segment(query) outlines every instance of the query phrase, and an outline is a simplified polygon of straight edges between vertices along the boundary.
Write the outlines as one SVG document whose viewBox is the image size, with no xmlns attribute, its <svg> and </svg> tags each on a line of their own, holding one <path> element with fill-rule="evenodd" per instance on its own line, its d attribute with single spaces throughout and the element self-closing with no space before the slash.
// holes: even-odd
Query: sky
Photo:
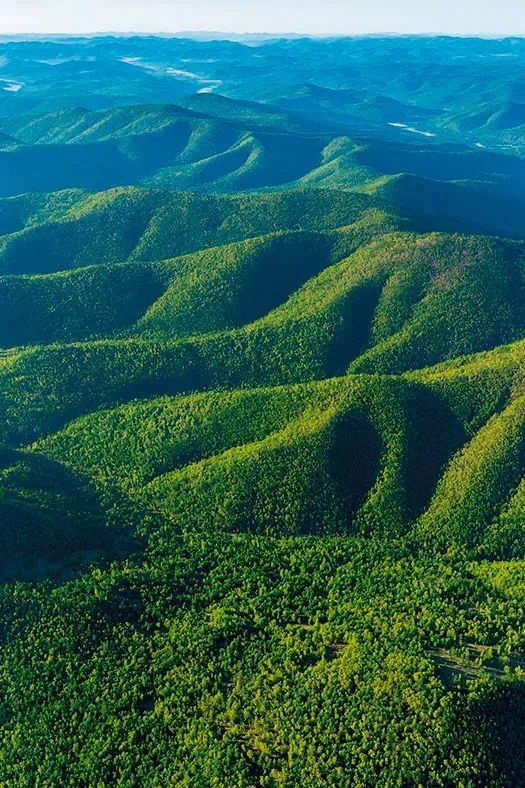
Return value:
<svg viewBox="0 0 525 788">
<path fill-rule="evenodd" d="M 18 33 L 130 31 L 145 32 L 215 31 L 240 32 L 292 32 L 323 35 L 340 34 L 359 34 L 385 32 L 415 33 L 434 32 L 465 34 L 525 34 L 525 0 L 0 0 L 0 33 Z"/>
</svg>

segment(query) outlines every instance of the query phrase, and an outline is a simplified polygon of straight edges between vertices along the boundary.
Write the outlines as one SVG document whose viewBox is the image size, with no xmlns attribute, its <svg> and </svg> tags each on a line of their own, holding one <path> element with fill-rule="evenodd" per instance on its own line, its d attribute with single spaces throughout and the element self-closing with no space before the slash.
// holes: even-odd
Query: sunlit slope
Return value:
<svg viewBox="0 0 525 788">
<path fill-rule="evenodd" d="M 56 341 L 69 341 L 109 335 L 124 331 L 159 336 L 182 336 L 245 325 L 263 315 L 286 300 L 297 287 L 324 268 L 345 257 L 364 243 L 399 226 L 399 221 L 381 211 L 367 211 L 357 222 L 332 231 L 314 232 L 299 230 L 283 231 L 216 247 L 175 258 L 147 263 L 135 262 L 74 268 L 69 271 L 38 275 L 5 275 L 0 278 L 0 345 L 6 347 Z"/>
<path fill-rule="evenodd" d="M 153 261 L 286 229 L 323 230 L 349 225 L 365 217 L 373 222 L 379 212 L 397 220 L 397 212 L 382 201 L 366 195 L 320 190 L 295 191 L 263 195 L 222 197 L 202 196 L 196 194 L 125 188 L 91 195 L 76 191 L 53 195 L 47 205 L 39 195 L 4 200 L 0 205 L 12 224 L 7 233 L 0 240 L 0 271 L 5 274 L 47 273 L 83 266 L 132 260 Z"/>
<path fill-rule="evenodd" d="M 279 536 L 310 533 L 355 534 L 391 537 L 412 532 L 418 543 L 447 547 L 466 544 L 488 554 L 509 557 L 522 555 L 523 496 L 520 484 L 525 446 L 523 397 L 515 394 L 523 380 L 524 356 L 522 344 L 508 348 L 501 373 L 507 366 L 507 386 L 500 385 L 497 399 L 491 390 L 478 405 L 476 425 L 462 408 L 465 399 L 477 395 L 477 380 L 472 376 L 466 385 L 462 365 L 442 376 L 438 367 L 422 374 L 422 382 L 379 376 L 352 376 L 297 386 L 168 397 L 140 401 L 85 416 L 30 449 L 93 479 L 99 489 L 115 488 L 158 516 L 158 524 L 181 531 L 199 530 L 206 533 L 255 531 Z M 499 365 L 500 352 L 481 355 L 464 366 Z"/>
<path fill-rule="evenodd" d="M 272 236 L 150 266 L 132 265 L 130 278 L 111 311 L 103 286 L 104 282 L 125 282 L 128 266 L 114 266 L 110 279 L 99 276 L 97 268 L 26 281 L 12 276 L 1 280 L 8 301 L 11 284 L 21 295 L 26 284 L 29 293 L 44 293 L 53 285 L 55 312 L 48 325 L 48 339 L 60 338 L 62 343 L 10 351 L 0 360 L 1 396 L 7 419 L 4 428 L 10 436 L 35 436 L 95 407 L 133 398 L 217 387 L 258 386 L 286 384 L 352 373 L 399 374 L 427 367 L 458 356 L 490 350 L 524 337 L 522 245 L 474 237 L 396 233 L 379 236 L 346 257 L 355 242 L 355 225 L 337 232 L 320 234 L 295 233 Z M 84 283 L 97 282 L 92 309 L 88 300 L 76 314 L 74 307 L 75 280 L 84 301 Z M 81 334 L 95 334 L 109 328 L 112 335 L 98 340 L 72 343 Z M 41 341 L 46 338 L 38 325 L 31 330 Z"/>
<path fill-rule="evenodd" d="M 442 545 L 460 542 L 476 546 L 481 540 L 487 552 L 496 549 L 506 557 L 523 556 L 525 531 L 523 487 L 523 469 L 525 461 L 525 398 L 522 394 L 517 396 L 499 413 L 487 422 L 458 456 L 454 458 L 439 484 L 429 510 L 423 517 L 418 529 L 423 538 L 430 538 Z"/>
<path fill-rule="evenodd" d="M 333 380 L 304 386 L 160 399 L 126 406 L 86 417 L 33 448 L 98 480 L 101 485 L 114 484 L 182 529 L 271 532 L 275 535 L 310 533 L 401 533 L 424 508 L 449 454 L 462 443 L 462 427 L 450 418 L 437 397 L 420 386 L 387 379 L 363 377 Z M 427 467 L 424 474 L 416 474 L 426 445 Z"/>
</svg>

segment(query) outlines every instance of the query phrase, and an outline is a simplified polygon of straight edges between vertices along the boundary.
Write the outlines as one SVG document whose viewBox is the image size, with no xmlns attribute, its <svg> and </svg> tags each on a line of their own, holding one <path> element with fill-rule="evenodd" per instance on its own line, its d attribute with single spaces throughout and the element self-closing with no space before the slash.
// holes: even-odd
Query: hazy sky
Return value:
<svg viewBox="0 0 525 788">
<path fill-rule="evenodd" d="M 495 33 L 525 34 L 525 0 L 0 0 L 0 33 L 21 32 L 77 32 L 115 30 L 158 31 L 210 30 L 248 32 L 271 32 L 288 31 L 324 34 L 340 33 L 399 32 Z"/>
</svg>

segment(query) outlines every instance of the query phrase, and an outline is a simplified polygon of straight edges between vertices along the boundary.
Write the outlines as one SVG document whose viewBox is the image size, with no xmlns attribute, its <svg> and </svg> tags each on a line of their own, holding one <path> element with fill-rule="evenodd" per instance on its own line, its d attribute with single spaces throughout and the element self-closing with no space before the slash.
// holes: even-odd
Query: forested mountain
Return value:
<svg viewBox="0 0 525 788">
<path fill-rule="evenodd" d="M 93 191 L 128 186 L 178 191 L 189 190 L 204 194 L 251 192 L 258 193 L 282 189 L 324 188 L 365 192 L 392 203 L 395 210 L 409 215 L 423 229 L 436 229 L 524 237 L 522 216 L 525 210 L 525 164 L 520 158 L 454 144 L 414 143 L 377 137 L 356 137 L 303 124 L 293 116 L 267 110 L 264 106 L 208 94 L 198 95 L 184 107 L 173 105 L 144 105 L 93 112 L 78 108 L 59 112 L 0 119 L 0 133 L 5 134 L 0 149 L 0 198 L 76 189 Z M 4 208 L 8 215 L 17 210 L 7 203 Z"/>
<path fill-rule="evenodd" d="M 525 199 L 520 76 L 525 59 L 524 42 L 413 38 L 226 41 L 106 37 L 0 43 L 4 90 L 0 103 L 0 693 L 0 783 L 8 785 L 253 786 L 525 786 L 525 605 Z"/>
</svg>

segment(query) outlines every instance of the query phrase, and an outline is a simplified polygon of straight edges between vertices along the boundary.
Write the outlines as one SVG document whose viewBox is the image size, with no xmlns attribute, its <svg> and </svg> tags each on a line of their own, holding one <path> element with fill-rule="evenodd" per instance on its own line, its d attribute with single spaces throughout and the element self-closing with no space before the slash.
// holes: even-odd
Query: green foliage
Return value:
<svg viewBox="0 0 525 788">
<path fill-rule="evenodd" d="M 487 423 L 452 463 L 438 486 L 434 499 L 427 514 L 422 518 L 421 529 L 432 531 L 441 543 L 460 542 L 477 543 L 480 538 L 480 531 L 500 513 L 502 506 L 521 480 L 525 458 L 525 398 L 521 395 Z M 519 499 L 510 503 L 510 517 L 514 508 L 519 509 Z"/>
<path fill-rule="evenodd" d="M 459 665 L 463 646 L 472 642 L 492 650 L 495 661 L 522 645 L 520 607 L 506 589 L 511 576 L 501 564 L 496 578 L 487 573 L 474 577 L 463 558 L 415 557 L 400 544 L 323 538 L 276 540 L 253 537 L 191 538 L 146 551 L 143 561 L 96 569 L 54 590 L 20 585 L 2 591 L 3 626 L 10 643 L 0 649 L 3 726 L 0 768 L 4 780 L 21 785 L 28 774 L 53 785 L 67 780 L 106 784 L 117 781 L 132 784 L 295 784 L 366 785 L 410 783 L 445 785 L 462 782 L 475 784 L 478 775 L 500 787 L 520 780 L 523 692 L 511 671 L 505 681 L 469 675 L 467 668 L 457 668 L 456 686 L 442 679 L 431 654 L 439 648 L 456 650 Z"/>
<path fill-rule="evenodd" d="M 363 377 L 335 380 L 303 386 L 171 398 L 135 403 L 84 417 L 36 446 L 36 451 L 97 479 L 99 485 L 113 484 L 186 530 L 254 530 L 279 534 L 327 531 L 334 533 L 401 533 L 424 506 L 444 460 L 462 441 L 463 432 L 431 394 L 420 387 L 395 381 Z M 426 441 L 426 473 L 419 471 L 421 441 Z"/>
<path fill-rule="evenodd" d="M 396 227 L 396 213 L 379 201 L 366 195 L 349 195 L 344 193 L 314 190 L 285 192 L 258 196 L 204 197 L 199 195 L 129 187 L 95 194 L 69 192 L 50 198 L 44 207 L 40 195 L 25 197 L 23 221 L 0 239 L 0 271 L 6 274 L 47 273 L 89 265 L 114 263 L 127 260 L 152 261 L 169 258 L 210 247 L 284 230 L 324 231 L 353 224 L 370 213 L 373 222 L 383 217 Z M 22 198 L 2 201 L 10 211 L 19 211 Z"/>
<path fill-rule="evenodd" d="M 0 201 L 0 779 L 1 785 L 364 786 L 523 785 L 524 639 L 523 629 L 525 469 L 525 279 L 523 245 L 517 241 L 418 231 L 426 212 L 409 206 L 427 186 L 416 179 L 376 179 L 384 167 L 385 148 L 333 138 L 302 183 L 368 187 L 368 193 L 314 189 L 223 197 L 129 187 L 96 194 L 76 190 Z M 222 117 L 204 120 L 191 109 L 122 108 L 94 116 L 79 110 L 9 124 L 36 147 L 90 151 L 152 164 L 148 179 L 229 190 L 267 184 L 320 155 L 317 138 L 295 134 L 296 128 L 277 111 L 202 94 L 187 105 Z M 354 105 L 350 95 L 323 88 L 300 90 L 297 99 Z M 449 197 L 467 187 L 447 184 L 435 206 L 435 226 L 455 227 L 446 210 Z M 258 127 L 239 136 L 235 112 Z M 393 106 L 367 102 L 362 112 L 389 112 Z M 176 164 L 162 167 L 169 146 Z"/>
<path fill-rule="evenodd" d="M 38 343 L 67 342 L 114 334 L 140 318 L 152 303 L 163 294 L 171 279 L 167 270 L 157 265 L 136 263 L 86 267 L 53 274 L 13 276 L 0 276 L 0 344 L 7 348 Z"/>
</svg>

